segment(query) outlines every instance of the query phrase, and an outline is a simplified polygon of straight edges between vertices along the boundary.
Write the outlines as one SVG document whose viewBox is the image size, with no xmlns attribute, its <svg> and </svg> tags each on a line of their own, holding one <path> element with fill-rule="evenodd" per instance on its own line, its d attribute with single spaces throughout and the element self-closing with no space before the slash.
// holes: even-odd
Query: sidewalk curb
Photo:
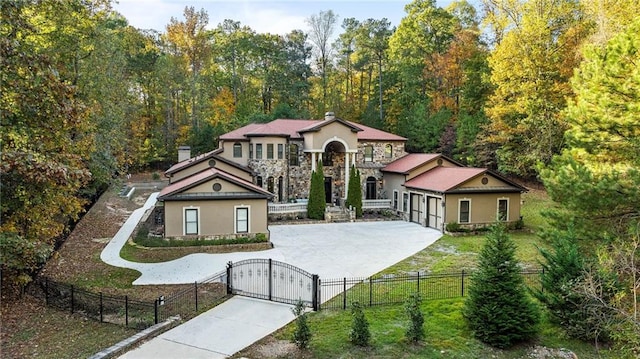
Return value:
<svg viewBox="0 0 640 359">
<path fill-rule="evenodd" d="M 115 357 L 128 351 L 133 347 L 143 341 L 156 336 L 176 326 L 180 322 L 180 317 L 174 316 L 161 323 L 152 326 L 124 340 L 89 357 L 89 359 L 106 359 Z"/>
</svg>

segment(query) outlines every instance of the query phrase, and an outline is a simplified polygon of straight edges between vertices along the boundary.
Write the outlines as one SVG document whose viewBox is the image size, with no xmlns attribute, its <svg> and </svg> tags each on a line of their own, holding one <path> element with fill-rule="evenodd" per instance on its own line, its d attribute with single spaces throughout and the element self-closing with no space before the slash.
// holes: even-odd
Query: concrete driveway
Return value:
<svg viewBox="0 0 640 359">
<path fill-rule="evenodd" d="M 228 261 L 236 262 L 244 259 L 259 258 L 278 260 L 299 267 L 313 274 L 318 274 L 321 279 L 348 277 L 370 276 L 425 248 L 440 238 L 441 232 L 412 223 L 401 221 L 338 223 L 294 225 L 273 225 L 269 227 L 271 240 L 274 245 L 273 249 L 263 251 L 216 254 L 193 254 L 172 261 L 160 263 L 137 263 L 121 259 L 119 253 L 147 209 L 155 205 L 157 193 L 153 193 L 144 206 L 134 211 L 122 227 L 101 253 L 101 259 L 106 263 L 114 266 L 133 269 L 141 272 L 141 276 L 132 283 L 136 285 L 167 284 L 184 284 L 202 280 L 225 269 Z"/>
<path fill-rule="evenodd" d="M 227 262 L 253 258 L 269 258 L 294 265 L 324 279 L 347 277 L 368 277 L 408 257 L 432 244 L 442 236 L 440 232 L 411 223 L 401 221 L 341 223 L 297 225 L 275 225 L 269 227 L 274 248 L 267 251 L 216 254 L 194 254 L 169 262 L 149 264 L 129 262 L 119 257 L 119 251 L 131 234 L 146 209 L 154 205 L 156 194 L 153 194 L 143 207 L 133 212 L 131 216 L 101 254 L 102 260 L 111 265 L 139 270 L 142 274 L 133 284 L 169 284 L 190 283 L 201 280 L 225 269 Z M 120 357 L 131 359 L 194 358 L 226 358 L 287 324 L 294 319 L 290 305 L 269 302 L 235 296 L 224 303 L 189 321 L 155 338 Z"/>
</svg>

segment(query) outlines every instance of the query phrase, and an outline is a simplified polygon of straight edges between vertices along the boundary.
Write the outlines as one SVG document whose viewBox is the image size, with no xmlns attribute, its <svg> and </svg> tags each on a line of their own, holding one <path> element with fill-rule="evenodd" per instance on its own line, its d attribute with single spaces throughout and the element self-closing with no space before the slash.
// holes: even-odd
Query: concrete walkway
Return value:
<svg viewBox="0 0 640 359">
<path fill-rule="evenodd" d="M 225 269 L 227 262 L 253 258 L 269 258 L 293 265 L 326 279 L 348 277 L 368 277 L 410 256 L 432 244 L 441 236 L 440 232 L 412 223 L 399 221 L 387 222 L 367 222 L 269 226 L 270 238 L 274 245 L 273 249 L 264 251 L 216 254 L 192 254 L 173 261 L 161 263 L 133 263 L 120 258 L 119 253 L 147 209 L 155 204 L 157 194 L 152 194 L 141 209 L 134 211 L 121 229 L 101 253 L 101 259 L 111 265 L 138 270 L 142 275 L 132 284 L 179 284 L 199 281 Z M 235 296 L 226 302 L 144 344 L 120 358 L 226 358 L 285 325 L 294 319 L 290 305 L 268 302 Z"/>
</svg>

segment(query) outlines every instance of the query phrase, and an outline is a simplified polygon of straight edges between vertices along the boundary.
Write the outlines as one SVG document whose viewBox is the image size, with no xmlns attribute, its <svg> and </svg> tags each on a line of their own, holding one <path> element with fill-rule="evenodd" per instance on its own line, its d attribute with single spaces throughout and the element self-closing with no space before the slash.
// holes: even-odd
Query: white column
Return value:
<svg viewBox="0 0 640 359">
<path fill-rule="evenodd" d="M 312 172 L 316 170 L 316 154 L 317 153 L 313 152 L 311 154 L 312 160 L 311 158 L 312 164 Z"/>
<path fill-rule="evenodd" d="M 345 174 L 344 187 L 345 185 L 344 194 L 344 198 L 346 199 L 348 195 L 348 191 L 350 176 L 350 174 L 349 153 L 345 151 Z"/>
</svg>

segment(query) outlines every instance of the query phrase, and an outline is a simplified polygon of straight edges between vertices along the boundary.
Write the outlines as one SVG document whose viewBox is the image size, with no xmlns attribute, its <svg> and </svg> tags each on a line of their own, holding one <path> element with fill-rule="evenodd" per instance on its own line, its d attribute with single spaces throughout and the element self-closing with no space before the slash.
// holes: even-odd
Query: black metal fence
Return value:
<svg viewBox="0 0 640 359">
<path fill-rule="evenodd" d="M 196 282 L 190 287 L 166 296 L 161 296 L 153 301 L 144 301 L 132 299 L 128 296 L 116 296 L 93 292 L 71 285 L 51 280 L 45 277 L 39 277 L 26 289 L 29 294 L 44 299 L 47 306 L 83 315 L 96 320 L 140 329 L 144 329 L 174 316 L 178 315 L 185 319 L 193 317 L 201 311 L 212 307 L 226 296 L 226 272 L 221 272 L 200 282 Z"/>
<path fill-rule="evenodd" d="M 455 273 L 433 274 L 422 274 L 418 273 L 398 275 L 383 275 L 364 278 L 345 278 L 321 280 L 319 284 L 320 292 L 320 309 L 348 309 L 356 301 L 365 306 L 403 303 L 412 293 L 419 293 L 424 300 L 461 298 L 465 296 L 471 283 L 471 272 L 463 271 Z M 541 270 L 521 271 L 525 284 L 531 288 L 540 288 L 540 275 L 544 272 Z"/>
</svg>

